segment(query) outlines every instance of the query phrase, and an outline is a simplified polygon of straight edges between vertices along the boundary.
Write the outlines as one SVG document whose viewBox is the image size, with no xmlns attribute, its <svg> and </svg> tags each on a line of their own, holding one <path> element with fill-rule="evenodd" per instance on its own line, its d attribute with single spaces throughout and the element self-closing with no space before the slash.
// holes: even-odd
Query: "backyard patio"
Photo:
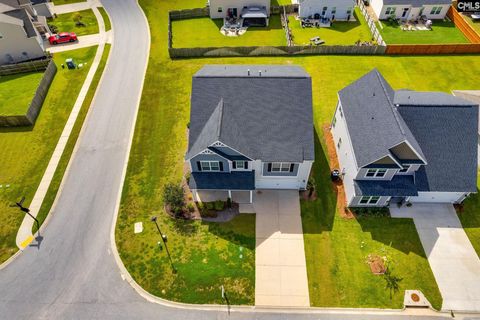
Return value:
<svg viewBox="0 0 480 320">
<path fill-rule="evenodd" d="M 293 37 L 293 41 L 295 45 L 307 45 L 311 44 L 311 40 L 317 37 L 324 41 L 324 45 L 354 45 L 357 41 L 364 42 L 368 42 L 372 40 L 371 34 L 367 24 L 363 16 L 360 12 L 358 8 L 356 8 L 352 20 L 347 22 L 345 21 L 334 21 L 330 27 L 306 27 L 302 28 L 301 23 L 294 15 L 289 15 L 289 27 L 291 30 Z"/>
<path fill-rule="evenodd" d="M 264 27 L 249 27 L 245 30 L 239 26 L 232 25 L 232 29 L 228 28 L 226 32 L 224 26 L 225 24 L 223 19 L 197 18 L 172 21 L 173 47 L 178 48 L 203 47 L 223 47 L 246 46 L 286 46 L 286 41 L 285 34 L 281 24 L 279 15 L 270 15 L 268 26 Z M 239 30 L 238 35 L 233 28 Z"/>
<path fill-rule="evenodd" d="M 456 44 L 469 43 L 468 39 L 463 34 L 451 21 L 433 20 L 430 28 L 427 24 L 401 23 L 399 24 L 394 22 L 386 21 L 382 21 L 377 23 L 378 30 L 386 43 L 389 44 Z"/>
</svg>

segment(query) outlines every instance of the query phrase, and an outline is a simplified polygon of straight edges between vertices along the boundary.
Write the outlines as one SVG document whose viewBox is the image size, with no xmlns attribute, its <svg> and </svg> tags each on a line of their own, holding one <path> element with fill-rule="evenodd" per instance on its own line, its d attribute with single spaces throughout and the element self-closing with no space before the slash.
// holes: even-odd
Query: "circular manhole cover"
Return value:
<svg viewBox="0 0 480 320">
<path fill-rule="evenodd" d="M 415 302 L 419 302 L 420 300 L 419 294 L 418 296 L 416 293 L 412 293 L 414 294 L 411 294 L 411 299 Z"/>
</svg>

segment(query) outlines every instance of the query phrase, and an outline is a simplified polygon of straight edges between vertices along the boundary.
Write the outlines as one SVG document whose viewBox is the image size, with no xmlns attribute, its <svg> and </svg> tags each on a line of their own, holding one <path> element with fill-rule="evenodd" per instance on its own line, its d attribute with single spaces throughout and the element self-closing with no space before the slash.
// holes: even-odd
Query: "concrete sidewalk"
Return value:
<svg viewBox="0 0 480 320">
<path fill-rule="evenodd" d="M 75 123 L 96 71 L 100 62 L 104 49 L 107 38 L 103 18 L 98 10 L 95 6 L 93 10 L 99 24 L 99 45 L 95 56 L 84 83 L 77 98 L 55 149 L 51 157 L 45 172 L 29 207 L 32 215 L 36 217 L 40 209 L 54 175 Z M 32 232 L 32 228 L 34 220 L 26 214 L 16 235 L 16 245 L 22 250 L 28 246 L 34 239 Z"/>
<path fill-rule="evenodd" d="M 263 190 L 255 195 L 254 206 L 256 214 L 256 268 L 255 301 L 256 306 L 285 306 L 306 307 L 310 306 L 306 265 L 300 210 L 299 195 L 297 190 Z"/>
<path fill-rule="evenodd" d="M 465 232 L 452 205 L 448 204 L 415 204 L 411 207 L 397 208 L 390 208 L 392 217 L 400 217 L 413 218 L 418 233 L 439 288 L 443 298 L 442 310 L 447 311 L 451 310 L 469 312 L 480 312 L 480 260 Z"/>
</svg>

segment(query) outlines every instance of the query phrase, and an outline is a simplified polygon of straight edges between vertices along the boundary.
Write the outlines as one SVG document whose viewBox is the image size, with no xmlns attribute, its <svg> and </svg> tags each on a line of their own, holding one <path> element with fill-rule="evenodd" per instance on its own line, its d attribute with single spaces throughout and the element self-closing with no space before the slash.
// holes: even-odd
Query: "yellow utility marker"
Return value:
<svg viewBox="0 0 480 320">
<path fill-rule="evenodd" d="M 21 248 L 22 250 L 28 246 L 33 240 L 34 239 L 33 235 L 30 235 L 28 238 L 21 243 Z"/>
</svg>

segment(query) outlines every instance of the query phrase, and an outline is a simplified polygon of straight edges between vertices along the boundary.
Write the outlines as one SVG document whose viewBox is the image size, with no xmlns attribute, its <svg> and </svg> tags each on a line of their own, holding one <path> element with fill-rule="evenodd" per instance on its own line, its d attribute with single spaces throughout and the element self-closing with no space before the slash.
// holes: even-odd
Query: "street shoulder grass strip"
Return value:
<svg viewBox="0 0 480 320">
<path fill-rule="evenodd" d="M 108 15 L 106 11 L 103 7 L 97 7 L 97 8 L 102 16 L 102 17 L 104 21 L 105 27 L 105 31 L 107 31 L 111 30 L 111 23 Z"/>
<path fill-rule="evenodd" d="M 93 99 L 107 62 L 111 46 L 110 44 L 106 44 L 102 57 L 84 101 L 81 108 L 73 129 L 53 177 L 37 217 L 42 225 L 49 213 L 57 194 L 66 169 L 70 160 L 82 127 Z M 32 228 L 33 233 L 37 232 L 37 227 L 35 223 Z"/>
<path fill-rule="evenodd" d="M 10 207 L 12 203 L 19 200 L 22 196 L 26 197 L 25 206 L 29 205 L 36 191 L 67 120 L 86 77 L 98 46 L 91 47 L 56 53 L 53 58 L 58 70 L 52 82 L 36 122 L 33 126 L 10 128 L 0 128 L 0 176 L 0 222 L 0 263 L 6 260 L 18 250 L 15 241 L 17 232 L 24 217 L 23 213 L 16 208 Z M 86 64 L 83 68 L 72 70 L 59 68 L 66 58 L 73 58 L 76 62 Z"/>
<path fill-rule="evenodd" d="M 464 229 L 478 256 L 480 257 L 480 194 L 476 193 L 469 196 L 465 201 L 463 207 L 458 211 L 458 215 Z M 480 171 L 479 173 L 479 177 L 477 180 L 477 193 L 480 188 Z"/>
</svg>

